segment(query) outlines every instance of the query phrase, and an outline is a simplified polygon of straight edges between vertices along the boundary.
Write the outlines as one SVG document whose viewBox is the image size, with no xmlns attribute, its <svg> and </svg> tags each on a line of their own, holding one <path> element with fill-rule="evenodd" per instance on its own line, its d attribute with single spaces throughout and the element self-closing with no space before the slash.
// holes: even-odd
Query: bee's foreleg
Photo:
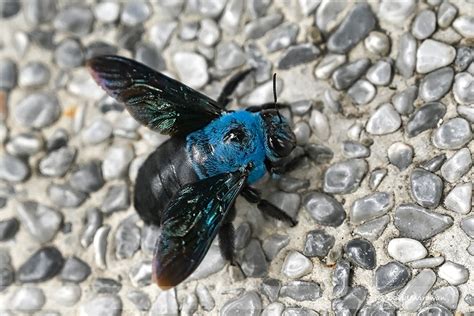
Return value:
<svg viewBox="0 0 474 316">
<path fill-rule="evenodd" d="M 243 81 L 250 72 L 254 70 L 255 69 L 251 68 L 246 70 L 239 72 L 231 77 L 228 82 L 224 85 L 224 87 L 217 100 L 218 105 L 222 107 L 224 109 L 226 106 L 230 101 L 230 97 L 237 87 L 239 83 Z"/>
<path fill-rule="evenodd" d="M 221 253 L 224 259 L 230 261 L 231 265 L 235 265 L 234 256 L 234 227 L 232 223 L 235 217 L 235 206 L 232 206 L 225 218 L 223 223 L 220 229 L 218 234 L 219 240 L 219 245 Z"/>
</svg>

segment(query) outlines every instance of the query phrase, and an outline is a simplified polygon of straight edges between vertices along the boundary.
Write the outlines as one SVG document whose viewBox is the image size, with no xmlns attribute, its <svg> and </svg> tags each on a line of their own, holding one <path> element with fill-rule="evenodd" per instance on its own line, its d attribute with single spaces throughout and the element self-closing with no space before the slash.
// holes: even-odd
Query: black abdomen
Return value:
<svg viewBox="0 0 474 316">
<path fill-rule="evenodd" d="M 147 223 L 160 224 L 160 217 L 162 212 L 167 206 L 178 190 L 183 186 L 190 183 L 196 182 L 198 179 L 186 152 L 184 139 L 173 137 L 161 145 L 152 153 L 148 157 L 140 168 L 137 176 L 134 193 L 134 205 L 136 210 L 142 219 Z"/>
</svg>

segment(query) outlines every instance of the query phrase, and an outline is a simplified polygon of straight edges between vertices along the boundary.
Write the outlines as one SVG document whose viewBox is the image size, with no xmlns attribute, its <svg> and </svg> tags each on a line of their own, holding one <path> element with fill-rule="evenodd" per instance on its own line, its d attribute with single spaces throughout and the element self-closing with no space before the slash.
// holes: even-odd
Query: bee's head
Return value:
<svg viewBox="0 0 474 316">
<path fill-rule="evenodd" d="M 277 112 L 279 111 L 272 109 L 269 109 L 259 112 L 262 119 L 264 131 L 266 155 L 272 161 L 288 156 L 296 146 L 296 139 L 294 134 L 286 119 Z"/>
</svg>

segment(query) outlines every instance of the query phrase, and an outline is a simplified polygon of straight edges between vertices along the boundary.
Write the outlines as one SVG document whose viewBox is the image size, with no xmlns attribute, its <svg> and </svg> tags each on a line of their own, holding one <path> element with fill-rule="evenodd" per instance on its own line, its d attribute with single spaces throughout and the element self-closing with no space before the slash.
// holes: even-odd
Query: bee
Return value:
<svg viewBox="0 0 474 316">
<path fill-rule="evenodd" d="M 232 223 L 235 216 L 235 201 L 239 193 L 266 215 L 296 225 L 296 221 L 279 208 L 263 198 L 260 191 L 252 186 L 268 172 L 272 173 L 278 161 L 290 155 L 296 145 L 295 136 L 287 120 L 279 113 L 276 99 L 275 74 L 273 79 L 275 103 L 252 106 L 244 110 L 230 111 L 225 108 L 238 84 L 250 73 L 251 69 L 235 74 L 224 87 L 218 99 L 214 100 L 187 86 L 136 61 L 118 56 L 99 56 L 88 60 L 87 65 L 94 79 L 110 96 L 123 103 L 130 114 L 140 123 L 153 130 L 171 137 L 152 152 L 139 169 L 134 188 L 134 207 L 145 223 L 162 226 L 162 233 L 158 239 L 152 263 L 154 280 L 162 290 L 175 287 L 189 276 L 200 264 L 217 235 L 219 239 L 220 250 L 224 258 L 234 264 L 234 229 Z"/>
</svg>

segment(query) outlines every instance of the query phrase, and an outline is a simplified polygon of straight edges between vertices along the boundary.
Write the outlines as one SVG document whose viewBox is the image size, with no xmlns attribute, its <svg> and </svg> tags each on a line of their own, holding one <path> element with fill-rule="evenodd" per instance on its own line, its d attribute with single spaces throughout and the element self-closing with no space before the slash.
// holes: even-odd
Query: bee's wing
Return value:
<svg viewBox="0 0 474 316">
<path fill-rule="evenodd" d="M 185 186 L 178 191 L 174 199 L 168 206 L 162 216 L 162 232 L 158 240 L 153 261 L 153 279 L 163 289 L 174 287 L 184 280 L 196 269 L 203 259 L 220 228 L 227 213 L 233 204 L 243 185 L 247 176 L 245 172 L 238 171 L 231 173 L 220 174 Z"/>
<path fill-rule="evenodd" d="M 136 120 L 146 126 L 161 133 L 169 135 L 184 135 L 201 128 L 220 115 L 223 111 L 214 100 L 177 81 L 157 72 L 146 66 L 130 59 L 118 56 L 98 56 L 87 61 L 87 65 L 96 82 L 112 97 L 124 103 L 127 109 Z"/>
</svg>

